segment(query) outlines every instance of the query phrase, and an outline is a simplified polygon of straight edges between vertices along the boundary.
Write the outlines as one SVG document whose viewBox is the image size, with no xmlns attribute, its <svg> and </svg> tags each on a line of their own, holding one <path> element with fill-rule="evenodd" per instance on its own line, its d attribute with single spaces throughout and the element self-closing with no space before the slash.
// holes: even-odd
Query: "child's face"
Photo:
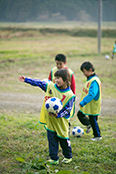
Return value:
<svg viewBox="0 0 116 174">
<path fill-rule="evenodd" d="M 84 67 L 83 70 L 83 74 L 87 77 L 91 76 L 94 72 L 93 73 L 91 68 L 88 70 L 87 71 Z"/>
<path fill-rule="evenodd" d="M 66 81 L 63 81 L 62 77 L 56 76 L 55 78 L 55 82 L 59 88 L 60 87 L 62 89 L 66 89 L 67 88 L 67 84 Z"/>
<path fill-rule="evenodd" d="M 56 59 L 55 63 L 56 61 L 56 66 L 59 70 L 60 69 L 64 68 L 66 63 L 65 63 L 61 61 L 57 61 Z"/>
</svg>

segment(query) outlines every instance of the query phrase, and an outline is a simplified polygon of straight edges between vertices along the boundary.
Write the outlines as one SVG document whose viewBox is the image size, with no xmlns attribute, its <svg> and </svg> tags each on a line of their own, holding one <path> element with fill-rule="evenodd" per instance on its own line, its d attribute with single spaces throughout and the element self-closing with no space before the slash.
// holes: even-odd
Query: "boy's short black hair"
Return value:
<svg viewBox="0 0 116 174">
<path fill-rule="evenodd" d="M 62 78 L 65 83 L 66 80 L 68 88 L 70 85 L 70 75 L 67 69 L 63 68 L 62 69 L 58 69 L 55 73 L 54 76 L 57 77 L 57 76 Z"/>
<path fill-rule="evenodd" d="M 66 63 L 66 56 L 63 54 L 57 54 L 55 57 L 55 61 L 61 61 L 65 63 Z"/>
<path fill-rule="evenodd" d="M 88 62 L 84 62 L 81 66 L 80 69 L 82 72 L 84 68 L 85 69 L 88 71 L 91 69 L 92 69 L 92 73 L 93 71 L 94 73 L 95 69 L 92 64 L 93 63 Z"/>
</svg>

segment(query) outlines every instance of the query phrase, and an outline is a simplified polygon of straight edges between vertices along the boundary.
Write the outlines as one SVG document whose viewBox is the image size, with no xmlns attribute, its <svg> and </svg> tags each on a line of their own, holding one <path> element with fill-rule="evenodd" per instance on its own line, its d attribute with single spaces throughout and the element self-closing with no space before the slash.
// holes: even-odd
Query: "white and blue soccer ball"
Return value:
<svg viewBox="0 0 116 174">
<path fill-rule="evenodd" d="M 84 131 L 81 127 L 77 126 L 75 127 L 74 127 L 72 131 L 72 135 L 76 137 L 82 137 L 84 135 Z"/>
<path fill-rule="evenodd" d="M 53 97 L 49 98 L 45 103 L 45 106 L 46 110 L 50 113 L 56 114 L 57 113 L 62 109 L 63 105 L 60 99 L 55 97 Z"/>
</svg>

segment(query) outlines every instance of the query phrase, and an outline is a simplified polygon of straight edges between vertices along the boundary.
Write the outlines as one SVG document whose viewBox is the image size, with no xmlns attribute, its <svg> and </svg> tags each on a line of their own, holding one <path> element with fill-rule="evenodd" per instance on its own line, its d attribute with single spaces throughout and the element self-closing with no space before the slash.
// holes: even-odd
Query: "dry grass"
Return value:
<svg viewBox="0 0 116 174">
<path fill-rule="evenodd" d="M 112 47 L 114 40 L 110 38 L 102 38 L 101 45 L 101 54 L 97 54 L 97 38 L 91 38 L 64 36 L 66 35 L 58 36 L 57 35 L 45 36 L 41 35 L 41 36 L 37 38 L 33 37 L 29 38 L 20 38 L 4 39 L 0 41 L 0 61 L 1 77 L 0 75 L 1 82 L 1 86 L 0 91 L 12 91 L 12 85 L 13 87 L 13 91 L 18 92 L 20 91 L 20 84 L 17 80 L 18 75 L 23 74 L 27 76 L 43 79 L 48 77 L 48 74 L 51 68 L 55 66 L 54 56 L 59 53 L 64 53 L 67 57 L 67 66 L 71 68 L 74 71 L 77 85 L 78 86 L 77 91 L 81 91 L 83 80 L 85 79 L 79 69 L 82 62 L 87 61 L 91 61 L 94 65 L 97 73 L 102 81 L 103 95 L 105 97 L 109 97 L 109 93 L 112 97 L 116 95 L 112 93 L 112 90 L 115 91 L 115 71 L 116 62 L 115 58 L 112 62 L 111 58 L 108 60 L 105 59 L 105 55 L 107 54 L 111 57 Z M 109 90 L 108 95 L 106 94 Z M 109 87 L 110 84 L 110 89 Z"/>
<path fill-rule="evenodd" d="M 40 35 L 37 37 L 13 37 L 0 40 L 0 93 L 4 92 L 8 94 L 16 93 L 40 95 L 41 91 L 18 81 L 18 76 L 22 74 L 27 76 L 44 79 L 48 77 L 48 74 L 51 68 L 55 66 L 54 58 L 57 53 L 64 53 L 67 57 L 67 66 L 74 70 L 77 88 L 76 94 L 79 99 L 85 78 L 79 68 L 84 61 L 91 61 L 95 67 L 96 71 L 100 78 L 102 83 L 102 91 L 104 99 L 109 98 L 111 102 L 115 102 L 116 96 L 116 58 L 113 60 L 106 60 L 105 57 L 106 53 L 111 57 L 112 47 L 114 43 L 114 39 L 102 38 L 102 42 L 101 46 L 102 54 L 97 54 L 97 38 L 74 37 L 63 35 Z M 24 112 L 23 111 L 19 112 L 12 111 L 12 108 L 8 111 L 5 107 L 4 110 L 0 110 L 1 132 L 1 139 L 0 143 L 1 149 L 1 167 L 0 172 L 3 174 L 15 173 L 19 174 L 39 172 L 38 171 L 30 167 L 31 161 L 35 160 L 36 156 L 45 160 L 47 159 L 48 153 L 47 139 L 45 131 L 42 126 L 39 126 L 38 121 L 39 113 L 33 112 L 29 109 Z M 89 138 L 92 138 L 92 131 L 89 135 L 85 134 L 81 139 L 76 139 L 71 136 L 71 141 L 73 152 L 73 162 L 69 165 L 63 165 L 61 162 L 59 166 L 52 166 L 54 173 L 56 169 L 60 171 L 63 170 L 69 170 L 70 172 L 82 174 L 114 174 L 116 171 L 116 160 L 115 162 L 116 148 L 115 136 L 116 128 L 115 123 L 116 119 L 115 112 L 112 114 L 105 113 L 101 115 L 99 120 L 103 138 L 102 142 L 91 142 Z M 24 168 L 15 159 L 19 157 L 23 158 L 29 165 Z M 78 125 L 82 126 L 76 117 L 73 117 L 72 122 L 72 127 Z M 60 151 L 59 155 L 61 160 L 63 158 Z M 104 107 L 109 107 L 109 102 L 108 105 Z"/>
</svg>

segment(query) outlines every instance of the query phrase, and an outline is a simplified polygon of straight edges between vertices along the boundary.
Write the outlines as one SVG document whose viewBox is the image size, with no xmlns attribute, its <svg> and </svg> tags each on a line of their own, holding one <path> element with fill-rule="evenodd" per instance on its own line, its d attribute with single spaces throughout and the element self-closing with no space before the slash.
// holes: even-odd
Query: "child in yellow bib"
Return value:
<svg viewBox="0 0 116 174">
<path fill-rule="evenodd" d="M 52 68 L 49 74 L 48 80 L 49 79 L 51 82 L 52 80 L 54 84 L 55 82 L 55 75 L 54 77 L 55 72 L 59 69 L 66 68 L 68 71 L 70 75 L 70 79 L 71 83 L 70 82 L 70 87 L 74 94 L 76 93 L 76 83 L 74 75 L 74 73 L 71 69 L 66 66 L 67 61 L 67 57 L 63 54 L 59 53 L 61 54 L 57 54 L 55 57 L 55 61 L 56 65 L 54 68 Z"/>
<path fill-rule="evenodd" d="M 53 68 L 51 70 L 49 74 L 49 75 L 48 79 L 54 83 L 55 83 L 55 75 L 54 77 L 55 72 L 59 69 L 66 68 L 68 71 L 70 75 L 70 79 L 71 83 L 70 82 L 70 87 L 74 94 L 76 93 L 76 83 L 74 75 L 74 73 L 71 69 L 66 66 L 67 62 L 67 57 L 63 54 L 60 53 L 56 55 L 55 58 L 55 62 L 56 66 Z M 71 124 L 69 119 L 69 133 L 70 135 Z"/>
<path fill-rule="evenodd" d="M 100 114 L 101 108 L 101 84 L 100 80 L 96 74 L 95 74 L 94 70 L 95 70 L 93 66 L 90 62 L 84 62 L 81 66 L 80 68 L 83 73 L 87 78 L 87 80 L 84 87 L 83 88 L 81 97 L 79 105 L 80 106 L 80 110 L 78 111 L 77 115 L 79 119 L 82 124 L 87 126 L 86 134 L 87 133 L 89 133 L 92 126 L 94 138 L 91 139 L 94 141 L 102 139 L 100 132 L 100 130 L 99 126 L 97 122 L 98 116 Z M 89 117 L 89 118 L 86 116 L 87 114 Z"/>
<path fill-rule="evenodd" d="M 37 79 L 25 78 L 24 76 L 20 76 L 19 79 L 20 81 L 31 84 L 31 85 L 40 87 L 40 88 L 46 92 L 46 94 L 44 100 L 44 104 L 45 102 L 46 100 L 51 97 L 55 97 L 59 98 L 62 102 L 63 103 L 63 107 L 61 111 L 57 114 L 55 115 L 47 112 L 44 105 L 44 109 L 43 107 L 41 113 L 40 118 L 40 123 L 46 124 L 45 125 L 47 131 L 47 135 L 49 147 L 50 164 L 58 164 L 59 162 L 58 152 L 59 144 L 60 143 L 64 157 L 63 161 L 61 162 L 68 163 L 72 161 L 72 153 L 69 136 L 68 133 L 69 128 L 69 124 L 68 123 L 70 118 L 74 115 L 75 107 L 75 96 L 70 88 L 70 76 L 67 69 L 60 69 L 55 72 L 55 84 L 52 82 L 40 81 L 42 80 Z"/>
</svg>

